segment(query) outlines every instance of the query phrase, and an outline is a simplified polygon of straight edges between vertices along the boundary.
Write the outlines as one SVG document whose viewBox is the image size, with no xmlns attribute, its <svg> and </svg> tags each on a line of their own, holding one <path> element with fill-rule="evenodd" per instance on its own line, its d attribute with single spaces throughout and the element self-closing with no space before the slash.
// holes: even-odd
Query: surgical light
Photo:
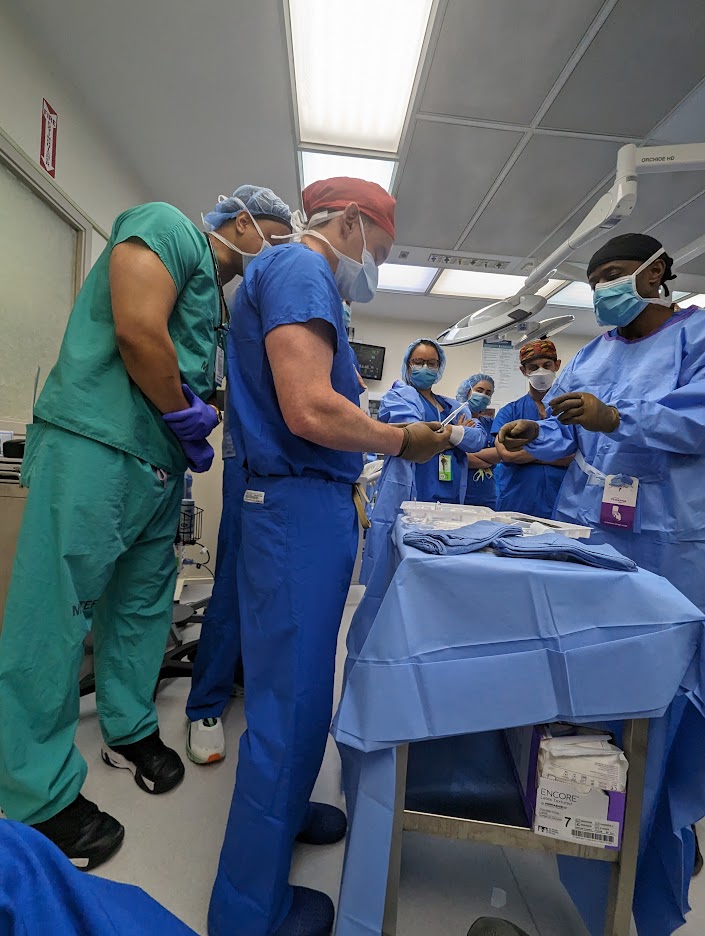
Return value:
<svg viewBox="0 0 705 936">
<path fill-rule="evenodd" d="M 377 183 L 389 192 L 396 165 L 396 161 L 363 157 L 301 150 L 303 184 L 304 188 L 313 182 L 339 176 L 344 176 L 361 179 Z"/>
<path fill-rule="evenodd" d="M 333 0 L 289 0 L 289 15 L 294 66 L 300 142 L 396 153 L 399 146 L 434 0 Z"/>
</svg>

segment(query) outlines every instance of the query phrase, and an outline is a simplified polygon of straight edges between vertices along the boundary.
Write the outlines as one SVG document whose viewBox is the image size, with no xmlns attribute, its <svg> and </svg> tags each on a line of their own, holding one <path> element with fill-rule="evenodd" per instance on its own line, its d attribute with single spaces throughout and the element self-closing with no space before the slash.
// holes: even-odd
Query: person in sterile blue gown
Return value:
<svg viewBox="0 0 705 936">
<path fill-rule="evenodd" d="M 450 449 L 424 465 L 414 465 L 395 457 L 386 457 L 371 518 L 371 528 L 367 531 L 360 580 L 363 584 L 368 581 L 373 567 L 380 557 L 386 555 L 390 535 L 402 502 L 410 500 L 455 504 L 464 503 L 468 480 L 468 452 L 474 452 L 486 446 L 485 430 L 476 426 L 455 425 Z M 437 420 L 442 421 L 459 407 L 456 401 L 436 393 L 432 389 L 442 378 L 446 364 L 446 354 L 434 339 L 417 339 L 408 346 L 402 360 L 401 377 L 383 397 L 379 407 L 378 420 L 384 423 L 408 423 Z M 458 423 L 461 413 L 453 422 Z"/>
<path fill-rule="evenodd" d="M 522 449 L 545 461 L 575 453 L 555 506 L 554 519 L 593 527 L 592 540 L 608 543 L 649 571 L 662 575 L 705 613 L 705 321 L 705 312 L 698 306 L 676 307 L 665 283 L 673 278 L 672 261 L 659 241 L 645 234 L 626 234 L 611 239 L 592 256 L 587 271 L 598 323 L 611 329 L 579 351 L 546 397 L 552 417 L 540 423 L 524 419 L 504 425 L 497 437 L 497 448 L 515 451 Z M 696 872 L 703 867 L 696 840 Z"/>
</svg>

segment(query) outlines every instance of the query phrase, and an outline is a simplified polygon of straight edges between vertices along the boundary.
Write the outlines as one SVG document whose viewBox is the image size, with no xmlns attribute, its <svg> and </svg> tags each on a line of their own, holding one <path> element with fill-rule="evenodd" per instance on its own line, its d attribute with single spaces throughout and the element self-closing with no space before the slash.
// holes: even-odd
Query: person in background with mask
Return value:
<svg viewBox="0 0 705 936">
<path fill-rule="evenodd" d="M 209 936 L 327 936 L 333 926 L 334 908 L 327 895 L 287 884 L 294 840 L 323 845 L 339 840 L 346 832 L 345 814 L 331 806 L 309 802 L 322 761 L 331 719 L 337 637 L 356 555 L 358 521 L 352 494 L 362 468 L 362 452 L 374 451 L 422 462 L 432 460 L 449 447 L 450 430 L 421 424 L 400 428 L 372 420 L 359 409 L 359 381 L 344 325 L 341 301 L 370 302 L 376 293 L 378 266 L 387 260 L 394 238 L 394 199 L 379 185 L 358 179 L 336 178 L 313 183 L 302 192 L 305 217 L 296 212 L 292 220 L 300 243 L 274 246 L 251 263 L 237 294 L 228 346 L 228 393 L 235 455 L 249 476 L 241 513 L 242 530 L 237 569 L 247 726 L 240 745 L 236 784 L 209 912 Z"/>
<path fill-rule="evenodd" d="M 471 415 L 461 417 L 458 421 L 460 425 L 477 426 L 483 430 L 486 435 L 482 450 L 467 455 L 469 470 L 467 487 L 464 503 L 471 506 L 482 506 L 495 509 L 497 496 L 494 469 L 499 461 L 499 455 L 496 450 L 492 433 L 493 417 L 485 415 L 495 389 L 495 382 L 489 374 L 477 373 L 462 382 L 456 394 L 456 398 L 459 403 L 466 403 Z"/>
<path fill-rule="evenodd" d="M 666 578 L 705 613 L 705 315 L 696 305 L 681 309 L 674 304 L 666 283 L 673 279 L 672 260 L 658 240 L 646 234 L 624 234 L 611 239 L 591 257 L 587 271 L 597 322 L 610 330 L 581 349 L 548 395 L 552 417 L 541 423 L 525 419 L 505 424 L 498 434 L 497 447 L 511 452 L 524 451 L 541 460 L 574 455 L 554 511 L 555 519 L 593 527 L 592 541 L 609 544 L 644 568 Z M 703 859 L 695 836 L 695 873 L 702 871 Z"/>
<path fill-rule="evenodd" d="M 186 748 L 189 759 L 200 766 L 220 762 L 226 754 L 222 717 L 232 694 L 234 684 L 242 685 L 243 680 L 241 656 L 239 611 L 236 578 L 237 557 L 240 539 L 240 509 L 246 486 L 246 475 L 236 457 L 230 431 L 230 406 L 226 403 L 223 426 L 222 456 L 223 460 L 222 510 L 218 536 L 217 558 L 213 591 L 204 618 L 193 668 L 192 683 L 186 710 L 188 719 Z M 203 217 L 204 224 L 214 238 L 221 238 L 230 221 L 244 214 L 243 221 L 247 217 L 242 199 L 247 193 L 240 189 L 229 198 L 222 198 L 211 213 Z M 260 192 L 258 204 L 251 203 L 252 224 L 273 216 L 274 204 L 268 195 Z M 236 244 L 223 243 L 242 255 L 242 276 L 253 257 L 272 244 L 262 235 L 258 251 L 246 255 Z M 291 230 L 291 213 L 288 205 L 276 198 L 276 216 Z"/>
<path fill-rule="evenodd" d="M 484 429 L 471 424 L 454 426 L 448 451 L 424 465 L 412 465 L 397 458 L 386 458 L 371 518 L 371 528 L 367 531 L 360 581 L 366 584 L 377 561 L 387 555 L 391 533 L 402 502 L 410 500 L 459 504 L 464 502 L 468 480 L 468 452 L 475 452 L 487 443 Z M 446 364 L 446 354 L 434 339 L 417 339 L 408 346 L 402 360 L 401 377 L 383 397 L 380 404 L 378 420 L 385 423 L 412 423 L 433 420 L 443 420 L 458 407 L 456 401 L 434 392 L 433 388 L 442 378 Z"/>
<path fill-rule="evenodd" d="M 519 512 L 546 519 L 551 517 L 570 457 L 556 460 L 540 460 L 529 453 L 521 452 L 517 455 L 505 449 L 500 451 L 501 461 L 495 472 L 497 487 L 497 510 Z M 505 424 L 520 419 L 538 420 L 547 417 L 543 400 L 555 380 L 561 365 L 554 343 L 549 340 L 537 340 L 522 347 L 520 351 L 520 369 L 529 381 L 529 392 L 519 399 L 501 408 L 493 421 L 492 432 L 495 436 Z"/>
<path fill-rule="evenodd" d="M 80 795 L 88 767 L 73 742 L 79 715 L 79 675 L 85 635 L 93 626 L 97 713 L 104 740 L 101 757 L 108 766 L 128 769 L 141 789 L 150 794 L 166 793 L 181 781 L 185 769 L 179 755 L 160 740 L 153 694 L 171 623 L 176 568 L 173 545 L 177 529 L 185 468 L 206 472 L 214 455 L 206 438 L 218 422 L 220 413 L 210 403 L 222 378 L 228 317 L 221 285 L 243 272 L 244 257 L 258 253 L 266 238 L 289 231 L 288 210 L 270 189 L 243 185 L 227 215 L 219 205 L 220 234 L 206 236 L 176 208 L 159 202 L 126 210 L 114 223 L 108 245 L 90 272 L 74 304 L 58 358 L 37 401 L 28 434 L 22 481 L 29 489 L 0 639 L 0 806 L 7 817 L 34 825 L 83 869 L 95 868 L 117 850 L 124 836 L 123 825 Z"/>
</svg>

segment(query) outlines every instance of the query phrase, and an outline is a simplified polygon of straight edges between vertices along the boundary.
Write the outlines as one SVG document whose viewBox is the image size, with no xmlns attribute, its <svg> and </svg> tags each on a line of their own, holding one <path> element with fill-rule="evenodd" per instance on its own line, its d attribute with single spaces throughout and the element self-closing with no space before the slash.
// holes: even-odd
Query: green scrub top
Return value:
<svg viewBox="0 0 705 936">
<path fill-rule="evenodd" d="M 182 473 L 188 465 L 178 440 L 163 419 L 159 410 L 146 398 L 127 373 L 116 342 L 109 284 L 110 253 L 114 245 L 136 237 L 159 256 L 175 283 L 178 296 L 167 326 L 176 350 L 182 379 L 202 400 L 208 400 L 215 391 L 216 349 L 224 344 L 225 336 L 221 326 L 221 298 L 213 261 L 206 236 L 176 208 L 164 203 L 150 203 L 127 210 L 115 220 L 108 244 L 87 277 L 73 307 L 57 361 L 49 375 L 35 407 L 35 417 L 133 455 L 170 474 Z"/>
</svg>

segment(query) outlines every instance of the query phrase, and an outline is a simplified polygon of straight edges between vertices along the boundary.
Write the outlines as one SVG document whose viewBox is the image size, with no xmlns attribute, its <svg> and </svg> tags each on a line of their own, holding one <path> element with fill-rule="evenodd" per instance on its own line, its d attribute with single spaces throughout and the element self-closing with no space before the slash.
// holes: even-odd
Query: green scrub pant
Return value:
<svg viewBox="0 0 705 936">
<path fill-rule="evenodd" d="M 103 737 L 108 745 L 132 743 L 152 734 L 158 726 L 153 694 L 170 627 L 176 570 L 173 548 L 183 490 L 183 475 L 167 476 L 133 456 L 41 421 L 29 428 L 22 480 L 29 488 L 0 637 L 0 807 L 8 818 L 33 824 L 48 819 L 70 804 L 80 792 L 88 769 L 74 742 L 79 715 L 79 678 L 84 638 L 92 625 L 97 708 Z"/>
</svg>

